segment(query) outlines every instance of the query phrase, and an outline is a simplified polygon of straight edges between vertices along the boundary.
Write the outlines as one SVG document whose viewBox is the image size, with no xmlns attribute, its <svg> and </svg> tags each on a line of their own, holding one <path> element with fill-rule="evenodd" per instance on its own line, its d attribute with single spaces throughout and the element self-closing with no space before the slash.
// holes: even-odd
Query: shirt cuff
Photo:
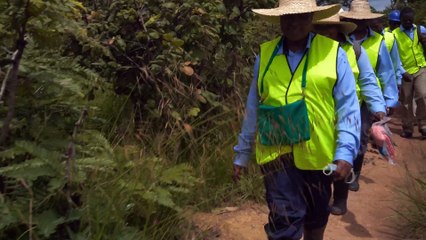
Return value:
<svg viewBox="0 0 426 240">
<path fill-rule="evenodd" d="M 347 162 L 351 165 L 353 166 L 353 161 L 354 157 L 353 154 L 350 153 L 346 151 L 339 151 L 339 149 L 336 149 L 335 157 L 334 158 L 334 162 L 338 160 L 343 160 Z"/>
<path fill-rule="evenodd" d="M 380 112 L 386 113 L 386 107 L 384 106 L 373 106 L 375 105 L 371 106 L 371 109 L 368 109 L 374 114 Z"/>
<path fill-rule="evenodd" d="M 387 108 L 388 107 L 393 108 L 398 107 L 399 103 L 398 105 L 398 101 L 390 100 L 385 100 Z"/>
</svg>

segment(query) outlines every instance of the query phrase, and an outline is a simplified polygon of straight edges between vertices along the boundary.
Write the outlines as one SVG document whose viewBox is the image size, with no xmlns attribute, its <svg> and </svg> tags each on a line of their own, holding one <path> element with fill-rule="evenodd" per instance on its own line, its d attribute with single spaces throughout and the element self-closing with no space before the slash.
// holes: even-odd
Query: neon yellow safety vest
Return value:
<svg viewBox="0 0 426 240">
<path fill-rule="evenodd" d="M 341 47 L 344 49 L 347 55 L 350 66 L 354 74 L 354 75 L 356 82 L 356 91 L 360 105 L 362 101 L 360 88 L 358 78 L 359 80 L 360 69 L 359 71 L 358 64 L 356 54 L 352 44 L 348 43 L 350 42 L 345 42 Z"/>
<path fill-rule="evenodd" d="M 390 27 L 388 27 L 384 28 L 384 31 L 387 32 L 392 33 L 392 30 L 391 32 Z"/>
<path fill-rule="evenodd" d="M 368 37 L 365 41 L 363 41 L 361 45 L 364 47 L 369 58 L 371 64 L 375 72 L 378 70 L 376 70 L 380 49 L 380 48 L 383 38 L 383 36 L 375 32 L 373 34 Z"/>
<path fill-rule="evenodd" d="M 390 53 L 393 47 L 395 41 L 395 37 L 392 33 L 386 32 L 385 31 L 383 35 L 385 42 L 385 43 L 389 53 Z"/>
<path fill-rule="evenodd" d="M 374 32 L 364 41 L 363 41 L 361 45 L 363 46 L 366 51 L 367 54 L 373 69 L 377 76 L 377 64 L 380 51 L 380 48 L 383 40 L 383 36 L 375 32 Z M 377 82 L 379 87 L 382 88 L 381 84 L 378 78 L 376 76 Z"/>
<path fill-rule="evenodd" d="M 417 30 L 417 27 L 414 28 L 414 41 L 404 32 L 400 28 L 396 28 L 393 32 L 397 41 L 398 48 L 402 64 L 404 68 L 408 73 L 413 74 L 417 73 L 421 68 L 426 66 L 426 62 L 425 60 L 423 48 L 419 40 Z"/>
<path fill-rule="evenodd" d="M 333 161 L 337 137 L 335 125 L 335 102 L 332 94 L 334 86 L 337 80 L 337 55 L 339 46 L 338 42 L 329 39 L 320 35 L 315 35 L 311 42 L 308 55 L 307 78 L 305 92 L 305 100 L 307 105 L 309 118 L 311 139 L 305 142 L 289 146 L 268 146 L 260 144 L 259 139 L 256 144 L 256 157 L 258 164 L 264 164 L 276 159 L 281 155 L 292 152 L 294 157 L 295 164 L 297 168 L 305 170 L 320 170 Z M 258 86 L 260 98 L 263 104 L 274 106 L 283 106 L 288 103 L 292 103 L 302 98 L 302 90 L 301 83 L 304 64 L 307 58 L 305 54 L 294 73 L 292 73 L 284 53 L 275 56 L 271 64 L 262 81 L 258 79 Z M 262 44 L 260 47 L 260 59 L 259 78 L 261 78 L 276 46 L 281 38 L 276 39 Z M 260 92 L 262 88 L 261 83 L 263 82 L 263 92 Z"/>
</svg>

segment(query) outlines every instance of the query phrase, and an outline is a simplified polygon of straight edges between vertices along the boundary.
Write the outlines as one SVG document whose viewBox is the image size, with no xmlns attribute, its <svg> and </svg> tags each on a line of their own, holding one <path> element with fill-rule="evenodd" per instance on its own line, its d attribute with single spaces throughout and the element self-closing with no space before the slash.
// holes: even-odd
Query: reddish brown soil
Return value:
<svg viewBox="0 0 426 240">
<path fill-rule="evenodd" d="M 349 212 L 343 216 L 335 216 L 331 215 L 325 236 L 326 240 L 378 239 L 382 240 L 403 239 L 395 226 L 398 221 L 395 209 L 399 209 L 404 202 L 399 191 L 404 188 L 407 177 L 407 170 L 419 173 L 421 171 L 426 169 L 423 165 L 426 161 L 426 140 L 420 140 L 420 135 L 416 132 L 413 139 L 402 139 L 399 135 L 400 131 L 400 122 L 395 117 L 390 125 L 394 134 L 393 138 L 397 145 L 397 165 L 391 165 L 374 151 L 370 149 L 366 156 L 365 163 L 360 181 L 360 192 L 350 192 L 348 204 Z M 241 240 L 249 240 L 266 239 L 262 226 L 267 222 L 268 209 L 264 205 L 248 203 L 234 208 L 224 209 L 223 213 L 200 213 L 195 216 L 200 228 L 205 230 L 209 229 L 217 236 L 208 239 Z"/>
</svg>

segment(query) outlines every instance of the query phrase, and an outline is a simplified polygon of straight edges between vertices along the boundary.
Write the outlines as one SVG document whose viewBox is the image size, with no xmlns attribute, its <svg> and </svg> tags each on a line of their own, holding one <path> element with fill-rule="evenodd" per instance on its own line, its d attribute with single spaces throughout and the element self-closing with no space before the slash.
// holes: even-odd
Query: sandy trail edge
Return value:
<svg viewBox="0 0 426 240">
<path fill-rule="evenodd" d="M 393 140 L 397 143 L 397 166 L 390 165 L 375 152 L 370 149 L 366 156 L 365 164 L 363 168 L 363 175 L 360 179 L 360 191 L 355 193 L 351 192 L 349 198 L 348 204 L 349 212 L 343 216 L 330 216 L 329 222 L 324 239 L 331 240 L 381 239 L 386 240 L 399 239 L 397 230 L 393 227 L 397 222 L 397 215 L 393 209 L 399 209 L 403 201 L 397 190 L 404 187 L 407 178 L 406 167 L 409 171 L 418 172 L 426 169 L 423 165 L 426 161 L 426 141 L 421 140 L 417 132 L 413 139 L 407 140 L 399 137 L 400 129 L 400 122 L 394 119 L 390 126 L 394 134 Z M 202 239 L 247 240 L 267 239 L 262 228 L 267 221 L 268 210 L 265 205 L 248 203 L 236 208 L 229 208 L 229 211 L 221 214 L 205 213 L 197 213 L 193 218 L 198 227 L 204 230 L 213 230 L 215 236 L 206 237 Z M 421 175 L 426 175 L 424 171 Z"/>
</svg>

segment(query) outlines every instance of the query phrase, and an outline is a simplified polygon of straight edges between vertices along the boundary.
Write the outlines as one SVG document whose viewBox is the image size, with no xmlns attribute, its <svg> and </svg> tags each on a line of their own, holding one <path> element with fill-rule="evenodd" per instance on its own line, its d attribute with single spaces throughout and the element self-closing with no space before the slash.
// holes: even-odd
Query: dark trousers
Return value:
<svg viewBox="0 0 426 240">
<path fill-rule="evenodd" d="M 336 205 L 343 203 L 347 204 L 346 203 L 348 198 L 349 190 L 349 185 L 343 180 L 339 181 L 337 181 L 333 182 L 333 204 Z"/>
<path fill-rule="evenodd" d="M 354 165 L 353 167 L 356 174 L 360 173 L 361 171 L 364 159 L 364 156 L 367 150 L 369 139 L 369 131 L 372 125 L 372 115 L 368 109 L 366 103 L 365 105 L 365 101 L 361 106 L 361 125 L 360 148 L 357 156 L 354 161 Z"/>
<path fill-rule="evenodd" d="M 269 221 L 265 226 L 265 230 L 270 240 L 290 240 L 301 239 L 304 229 L 311 230 L 321 228 L 327 225 L 329 214 L 329 208 L 328 204 L 331 196 L 331 188 L 332 178 L 323 174 L 322 171 L 311 171 L 296 169 L 291 155 L 285 155 L 272 162 L 261 166 L 266 190 L 266 199 L 269 209 Z"/>
</svg>

